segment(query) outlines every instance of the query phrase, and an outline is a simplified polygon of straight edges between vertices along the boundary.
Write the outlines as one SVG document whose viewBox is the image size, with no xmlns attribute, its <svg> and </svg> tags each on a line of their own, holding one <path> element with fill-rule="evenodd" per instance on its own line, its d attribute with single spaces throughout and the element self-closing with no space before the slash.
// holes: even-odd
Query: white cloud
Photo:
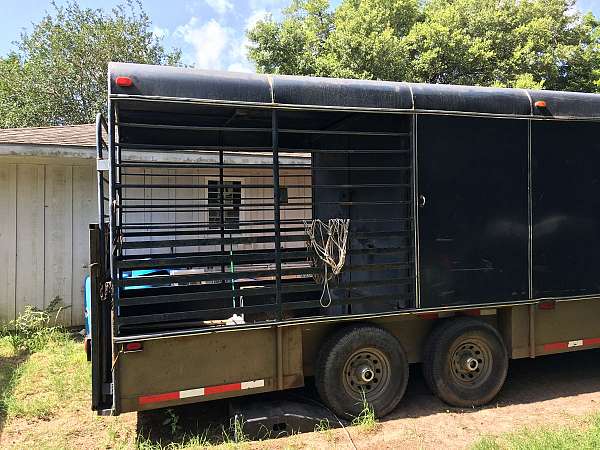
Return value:
<svg viewBox="0 0 600 450">
<path fill-rule="evenodd" d="M 258 10 L 263 9 L 268 10 L 272 10 L 284 7 L 290 3 L 289 0 L 249 0 L 249 6 L 251 10 Z"/>
<path fill-rule="evenodd" d="M 160 27 L 155 25 L 152 29 L 152 33 L 159 39 L 162 39 L 169 36 L 171 34 L 170 33 L 169 29 Z"/>
<path fill-rule="evenodd" d="M 268 15 L 269 13 L 264 9 L 258 9 L 260 10 L 255 10 L 251 12 L 251 13 L 248 17 L 245 22 L 245 29 L 248 30 L 252 28 L 261 20 L 265 19 Z"/>
<path fill-rule="evenodd" d="M 222 69 L 224 65 L 224 56 L 231 52 L 232 42 L 234 39 L 234 30 L 224 26 L 214 19 L 199 25 L 197 17 L 192 17 L 189 22 L 185 25 L 178 27 L 176 33 L 178 37 L 182 37 L 185 42 L 191 45 L 194 49 L 195 55 L 194 60 L 196 67 L 210 69 Z"/>
<path fill-rule="evenodd" d="M 249 62 L 236 62 L 231 64 L 227 67 L 227 71 L 238 72 L 243 72 L 250 73 L 255 72 L 254 68 L 252 66 Z"/>
<path fill-rule="evenodd" d="M 223 15 L 224 14 L 229 11 L 233 9 L 233 4 L 228 0 L 205 0 L 206 4 L 209 6 L 219 14 Z"/>
</svg>

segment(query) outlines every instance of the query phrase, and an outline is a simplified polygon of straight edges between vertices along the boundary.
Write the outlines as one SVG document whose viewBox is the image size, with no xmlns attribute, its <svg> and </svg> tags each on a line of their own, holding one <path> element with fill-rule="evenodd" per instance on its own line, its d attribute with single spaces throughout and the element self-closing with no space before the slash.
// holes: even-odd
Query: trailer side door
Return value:
<svg viewBox="0 0 600 450">
<path fill-rule="evenodd" d="M 417 124 L 419 265 L 420 283 L 420 307 L 433 307 L 514 301 L 528 299 L 528 241 L 529 237 L 528 216 L 528 157 L 529 125 L 527 120 L 433 115 L 420 115 Z"/>
</svg>

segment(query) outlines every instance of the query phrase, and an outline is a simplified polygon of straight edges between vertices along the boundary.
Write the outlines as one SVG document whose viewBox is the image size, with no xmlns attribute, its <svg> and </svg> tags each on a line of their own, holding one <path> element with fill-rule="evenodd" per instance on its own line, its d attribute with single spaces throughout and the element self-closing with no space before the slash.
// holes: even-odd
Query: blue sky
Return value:
<svg viewBox="0 0 600 450">
<path fill-rule="evenodd" d="M 166 47 L 177 47 L 182 49 L 184 62 L 198 67 L 242 71 L 252 71 L 253 67 L 246 57 L 245 29 L 270 12 L 277 18 L 282 10 L 291 0 L 144 0 L 143 4 L 154 25 L 154 33 L 164 38 L 163 42 Z M 0 18 L 0 56 L 14 48 L 13 43 L 23 30 L 31 29 L 31 24 L 40 20 L 50 5 L 50 0 L 0 0 L 2 11 Z M 110 8 L 121 2 L 117 0 L 79 0 L 80 6 Z M 583 11 L 591 10 L 600 17 L 600 0 L 578 0 L 578 7 Z M 64 4 L 66 0 L 55 0 L 58 5 Z M 331 4 L 336 5 L 342 0 L 333 0 Z"/>
</svg>

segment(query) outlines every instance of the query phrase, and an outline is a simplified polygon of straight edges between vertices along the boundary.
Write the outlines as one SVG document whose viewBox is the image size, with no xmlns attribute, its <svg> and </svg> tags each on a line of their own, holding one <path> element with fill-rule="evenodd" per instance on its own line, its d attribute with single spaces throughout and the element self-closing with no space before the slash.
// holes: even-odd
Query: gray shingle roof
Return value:
<svg viewBox="0 0 600 450">
<path fill-rule="evenodd" d="M 81 147 L 95 147 L 95 124 L 84 124 L 81 125 L 42 127 L 18 128 L 0 129 L 0 144 L 22 144 L 45 145 L 70 146 Z"/>
</svg>

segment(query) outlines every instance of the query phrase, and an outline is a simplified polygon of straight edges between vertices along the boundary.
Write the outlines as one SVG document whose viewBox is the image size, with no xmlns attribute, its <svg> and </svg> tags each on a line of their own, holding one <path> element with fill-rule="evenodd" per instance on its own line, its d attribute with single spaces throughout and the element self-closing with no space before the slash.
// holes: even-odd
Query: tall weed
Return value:
<svg viewBox="0 0 600 450">
<path fill-rule="evenodd" d="M 10 343 L 16 353 L 32 353 L 40 351 L 51 341 L 64 339 L 65 331 L 57 324 L 58 316 L 64 308 L 60 305 L 61 299 L 57 296 L 44 310 L 28 305 L 18 317 L 10 322 L 3 328 L 2 333 Z"/>
</svg>

